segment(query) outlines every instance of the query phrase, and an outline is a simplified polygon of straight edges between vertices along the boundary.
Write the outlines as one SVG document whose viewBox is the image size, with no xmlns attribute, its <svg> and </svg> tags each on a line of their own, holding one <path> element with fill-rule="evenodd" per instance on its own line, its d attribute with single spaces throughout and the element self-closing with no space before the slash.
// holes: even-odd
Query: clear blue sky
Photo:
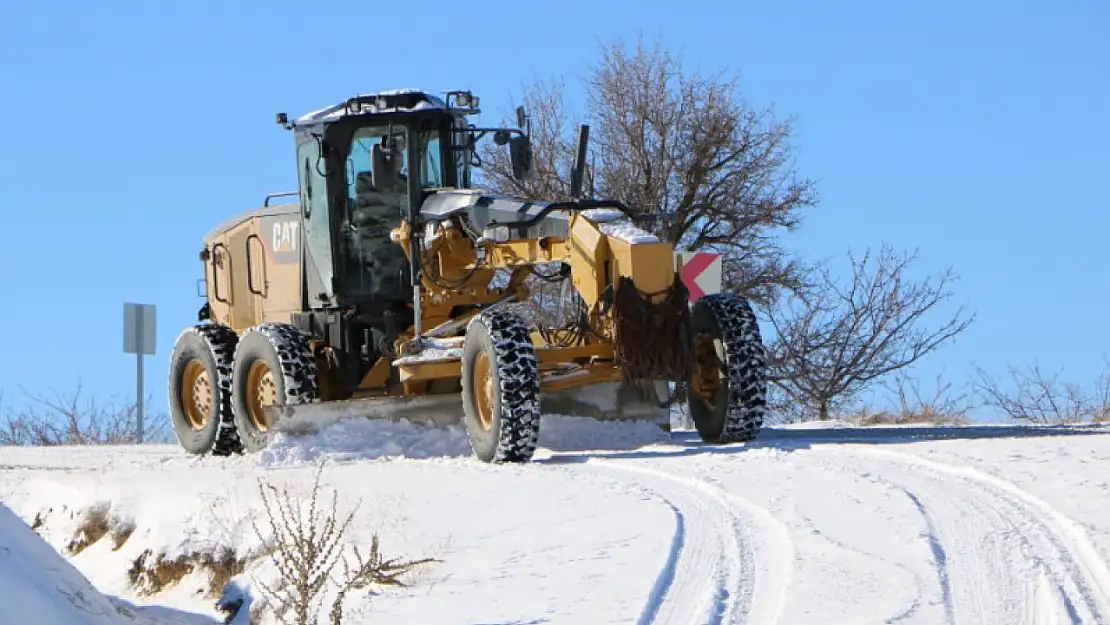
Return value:
<svg viewBox="0 0 1110 625">
<path fill-rule="evenodd" d="M 259 205 L 265 193 L 295 188 L 291 136 L 273 123 L 274 112 L 303 113 L 362 91 L 410 85 L 436 91 L 472 87 L 488 114 L 502 111 L 524 80 L 562 73 L 570 83 L 593 60 L 599 39 L 660 34 L 694 66 L 739 69 L 749 99 L 797 116 L 798 167 L 820 181 L 822 202 L 790 245 L 820 259 L 884 242 L 922 251 L 918 267 L 924 273 L 952 263 L 963 277 L 957 297 L 978 311 L 978 321 L 960 340 L 923 364 L 924 375 L 942 368 L 958 376 L 972 359 L 995 371 L 1036 359 L 1081 381 L 1093 375 L 1110 346 L 1110 210 L 1104 189 L 1110 178 L 1110 6 L 1099 0 L 884 2 L 582 2 L 389 3 L 381 2 L 62 2 L 0 2 L 0 119 L 6 121 L 0 148 L 3 229 L 0 388 L 16 403 L 20 385 L 32 391 L 69 390 L 81 379 L 94 396 L 131 395 L 134 377 L 133 358 L 121 352 L 121 307 L 125 299 L 158 305 L 158 356 L 148 359 L 147 382 L 157 410 L 164 410 L 167 358 L 178 331 L 195 320 L 201 236 L 228 215 Z"/>
</svg>

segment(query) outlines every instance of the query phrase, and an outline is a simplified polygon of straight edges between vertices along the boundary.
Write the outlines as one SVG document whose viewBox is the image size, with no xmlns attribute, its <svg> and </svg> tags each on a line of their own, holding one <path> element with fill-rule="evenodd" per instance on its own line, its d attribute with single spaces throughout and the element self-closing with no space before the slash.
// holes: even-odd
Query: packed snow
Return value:
<svg viewBox="0 0 1110 625">
<path fill-rule="evenodd" d="M 396 366 L 442 361 L 457 360 L 462 357 L 462 346 L 464 337 L 434 338 L 425 337 L 421 339 L 422 343 L 420 352 L 396 359 L 391 363 Z"/>
<path fill-rule="evenodd" d="M 660 243 L 658 237 L 638 227 L 621 211 L 617 209 L 598 208 L 581 211 L 581 215 L 596 225 L 607 236 L 632 244 L 639 244 Z"/>
<path fill-rule="evenodd" d="M 824 424 L 767 428 L 755 444 L 703 445 L 692 431 L 663 432 L 654 426 L 544 416 L 540 449 L 531 465 L 487 465 L 472 459 L 463 426 L 442 429 L 403 422 L 344 420 L 305 436 L 280 435 L 264 453 L 232 458 L 190 457 L 174 446 L 0 448 L 0 584 L 21 601 L 0 606 L 0 622 L 216 623 L 228 616 L 216 604 L 242 603 L 236 623 L 267 603 L 264 586 L 278 579 L 275 567 L 262 553 L 267 522 L 259 484 L 270 483 L 306 496 L 322 463 L 322 507 L 335 491 L 342 512 L 359 504 L 349 538 L 364 547 L 377 532 L 385 557 L 435 559 L 414 572 L 408 587 L 354 592 L 343 623 L 701 623 L 1109 623 L 1110 612 L 1110 427 L 895 427 Z M 225 580 L 201 565 L 155 591 L 131 578 L 158 555 L 202 561 L 204 554 L 224 554 L 245 564 Z M 83 605 L 105 614 L 102 620 L 74 616 Z M 74 554 L 70 548 L 79 537 L 91 544 Z M 116 605 L 131 615 L 111 621 Z"/>
</svg>

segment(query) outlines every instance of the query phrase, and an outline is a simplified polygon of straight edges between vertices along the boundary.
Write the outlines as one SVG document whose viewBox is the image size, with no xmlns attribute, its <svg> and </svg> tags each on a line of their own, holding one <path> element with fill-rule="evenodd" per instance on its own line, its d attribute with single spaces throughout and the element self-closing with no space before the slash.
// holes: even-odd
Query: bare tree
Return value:
<svg viewBox="0 0 1110 625">
<path fill-rule="evenodd" d="M 826 418 L 838 401 L 849 400 L 873 381 L 912 364 L 969 325 L 959 315 L 930 333 L 916 327 L 923 316 L 946 298 L 950 274 L 941 275 L 940 285 L 909 285 L 903 274 L 905 263 L 886 250 L 874 269 L 865 261 L 856 267 L 849 289 L 840 289 L 827 271 L 803 263 L 784 248 L 778 234 L 799 228 L 806 210 L 817 204 L 816 183 L 795 173 L 792 155 L 792 118 L 777 119 L 772 108 L 753 107 L 741 93 L 738 78 L 723 71 L 707 74 L 686 71 L 680 59 L 657 40 L 648 44 L 640 37 L 632 48 L 616 41 L 601 45 L 597 61 L 583 78 L 586 108 L 575 118 L 570 115 L 561 78 L 526 85 L 520 103 L 530 112 L 536 176 L 527 183 L 514 179 L 507 150 L 489 142 L 482 145 L 483 182 L 496 190 L 539 199 L 568 200 L 577 123 L 590 123 L 591 159 L 590 186 L 596 187 L 596 196 L 617 199 L 642 214 L 661 217 L 644 227 L 679 249 L 715 251 L 723 254 L 726 288 L 748 297 L 759 310 L 767 312 L 780 335 L 771 349 L 777 357 L 773 403 Z M 780 306 L 784 296 L 796 306 Z"/>
<path fill-rule="evenodd" d="M 769 233 L 776 230 L 792 230 L 800 224 L 802 210 L 817 203 L 814 182 L 795 176 L 790 157 L 791 120 L 776 120 L 771 108 L 753 109 L 740 94 L 738 79 L 722 72 L 708 76 L 684 71 L 681 62 L 658 41 L 648 47 L 641 38 L 633 51 L 616 42 L 601 46 L 599 60 L 584 82 L 589 109 L 583 120 L 591 124 L 592 179 L 600 196 L 615 199 L 644 214 L 663 217 L 645 228 L 681 249 L 718 251 L 725 256 L 729 287 L 763 305 L 771 302 L 782 288 L 793 289 L 803 283 L 802 268 Z M 566 199 L 570 194 L 569 176 L 576 136 L 567 116 L 562 81 L 538 82 L 525 89 L 522 104 L 531 112 L 536 178 L 526 184 L 514 179 L 506 150 L 491 143 L 483 144 L 484 182 L 495 189 L 538 199 Z"/>
<path fill-rule="evenodd" d="M 1008 367 L 1013 390 L 1006 390 L 982 369 L 976 366 L 975 385 L 977 393 L 983 397 L 985 404 L 998 409 L 1007 417 L 1013 420 L 1039 424 L 1054 423 L 1069 423 L 1110 420 L 1110 363 L 1104 361 L 1104 367 L 1091 389 L 1085 389 L 1078 383 L 1060 381 L 1060 372 L 1048 377 L 1043 373 L 1039 364 L 1035 363 L 1024 372 L 1013 366 Z"/>
<path fill-rule="evenodd" d="M 966 329 L 974 316 L 964 318 L 962 308 L 932 331 L 918 326 L 928 313 L 952 295 L 947 286 L 954 278 L 950 269 L 941 273 L 935 284 L 929 279 L 914 284 L 904 273 L 916 254 L 898 255 L 885 245 L 875 258 L 869 250 L 859 261 L 851 255 L 852 275 L 847 285 L 838 284 L 826 266 L 817 270 L 817 282 L 783 305 L 771 309 L 768 317 L 776 335 L 769 346 L 770 380 L 779 392 L 779 403 L 800 412 L 803 417 L 816 417 L 823 420 L 873 382 L 911 365 Z"/>
</svg>

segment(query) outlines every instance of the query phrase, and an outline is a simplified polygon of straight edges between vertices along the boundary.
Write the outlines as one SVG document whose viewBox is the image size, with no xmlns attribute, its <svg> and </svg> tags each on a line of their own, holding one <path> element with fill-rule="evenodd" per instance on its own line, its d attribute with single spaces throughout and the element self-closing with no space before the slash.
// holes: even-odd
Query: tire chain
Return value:
<svg viewBox="0 0 1110 625">
<path fill-rule="evenodd" d="M 233 418 L 232 395 L 232 371 L 233 357 L 239 338 L 230 327 L 221 324 L 203 323 L 184 331 L 197 334 L 206 343 L 214 358 L 217 370 L 217 379 L 213 381 L 219 392 L 218 418 L 219 422 L 217 433 L 211 452 L 215 456 L 227 456 L 241 452 L 242 446 Z"/>
<path fill-rule="evenodd" d="M 488 328 L 494 352 L 494 365 L 497 369 L 501 399 L 501 427 L 493 462 L 525 462 L 531 459 L 537 445 L 541 418 L 540 405 L 540 386 L 538 360 L 528 327 L 520 316 L 506 310 L 488 310 L 475 317 Z"/>
<path fill-rule="evenodd" d="M 766 351 L 762 341 L 757 319 L 747 300 L 729 292 L 720 292 L 701 297 L 698 301 L 711 309 L 717 320 L 728 363 L 727 370 L 729 393 L 725 425 L 720 438 L 721 443 L 748 441 L 754 438 L 762 427 L 765 417 L 767 400 Z"/>
<path fill-rule="evenodd" d="M 292 405 L 310 403 L 318 399 L 317 374 L 317 366 L 307 336 L 293 325 L 279 322 L 264 322 L 251 328 L 248 332 L 255 332 L 263 335 L 273 348 L 278 357 L 285 392 L 285 396 L 278 399 L 283 405 Z"/>
</svg>

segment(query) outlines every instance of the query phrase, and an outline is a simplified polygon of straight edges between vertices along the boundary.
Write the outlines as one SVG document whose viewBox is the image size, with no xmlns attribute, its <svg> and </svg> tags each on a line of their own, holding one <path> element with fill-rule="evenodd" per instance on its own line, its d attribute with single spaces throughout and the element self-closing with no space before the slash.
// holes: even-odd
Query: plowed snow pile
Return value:
<svg viewBox="0 0 1110 625">
<path fill-rule="evenodd" d="M 851 427 L 839 423 L 767 428 L 755 443 L 725 446 L 703 445 L 694 433 L 571 418 L 544 417 L 536 460 L 526 465 L 488 465 L 471 458 L 462 427 L 445 429 L 356 419 L 339 422 L 314 435 L 279 437 L 265 453 L 230 458 L 190 457 L 175 446 L 0 448 L 0 499 L 36 531 L 2 516 L 0 592 L 29 600 L 0 604 L 0 623 L 217 623 L 226 617 L 214 607 L 223 587 L 234 588 L 246 608 L 264 604 L 264 584 L 277 579 L 254 529 L 271 530 L 259 484 L 292 489 L 294 504 L 306 508 L 317 465 L 325 463 L 317 509 L 330 509 L 334 492 L 340 520 L 355 510 L 344 546 L 364 551 L 377 534 L 385 558 L 435 558 L 402 588 L 372 587 L 351 592 L 342 625 L 398 624 L 473 625 L 477 623 L 775 625 L 838 623 L 963 624 L 1110 623 L 1110 429 L 1106 427 Z M 83 605 L 104 616 L 94 621 L 80 612 Z M 127 603 L 165 607 L 120 611 Z M 318 615 L 329 623 L 330 594 Z"/>
</svg>

